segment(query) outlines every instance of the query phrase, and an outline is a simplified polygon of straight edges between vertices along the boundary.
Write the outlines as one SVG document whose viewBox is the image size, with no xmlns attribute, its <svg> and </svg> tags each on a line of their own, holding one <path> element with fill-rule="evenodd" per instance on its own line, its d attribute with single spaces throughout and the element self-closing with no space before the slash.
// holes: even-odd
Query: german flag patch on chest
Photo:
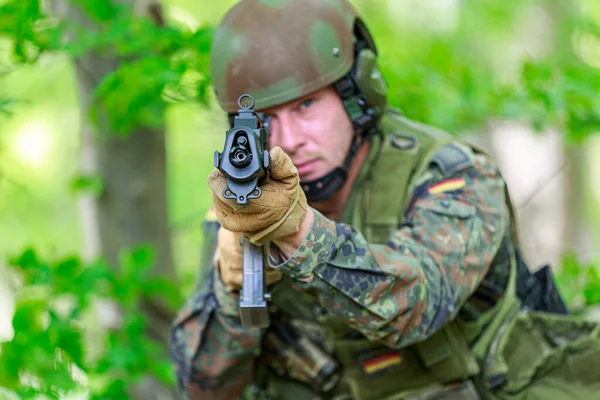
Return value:
<svg viewBox="0 0 600 400">
<path fill-rule="evenodd" d="M 455 191 L 463 188 L 467 185 L 463 178 L 453 178 L 451 179 L 447 179 L 439 182 L 432 185 L 427 188 L 427 192 L 430 194 L 437 194 L 451 191 Z"/>
<path fill-rule="evenodd" d="M 363 367 L 364 371 L 368 374 L 372 374 L 387 368 L 394 365 L 400 364 L 402 361 L 402 357 L 397 353 L 390 353 L 386 354 L 383 354 L 371 359 L 363 361 Z"/>
<path fill-rule="evenodd" d="M 391 367 L 400 365 L 403 361 L 402 355 L 397 351 L 389 351 L 389 349 L 386 351 L 368 352 L 359 354 L 357 361 L 363 372 L 367 375 L 372 376 L 385 371 Z"/>
</svg>

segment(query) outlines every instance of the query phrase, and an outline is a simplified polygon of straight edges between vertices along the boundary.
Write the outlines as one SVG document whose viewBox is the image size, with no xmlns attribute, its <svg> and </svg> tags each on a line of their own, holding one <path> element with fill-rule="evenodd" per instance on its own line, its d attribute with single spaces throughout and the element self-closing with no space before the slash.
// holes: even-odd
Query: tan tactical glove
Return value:
<svg viewBox="0 0 600 400">
<path fill-rule="evenodd" d="M 299 177 L 297 169 L 293 164 L 291 160 L 280 147 L 275 147 L 269 152 L 271 168 L 270 174 L 260 185 L 262 192 L 261 197 L 249 200 L 246 205 L 238 205 L 235 199 L 227 199 L 223 197 L 222 192 L 227 185 L 225 177 L 216 167 L 208 178 L 208 183 L 212 190 L 212 197 L 215 211 L 221 225 L 228 230 L 241 233 L 254 243 L 262 245 L 274 239 L 296 233 L 306 213 L 307 205 L 306 197 L 299 184 Z"/>
<path fill-rule="evenodd" d="M 242 248 L 240 240 L 242 234 L 229 231 L 221 227 L 218 232 L 218 246 L 214 257 L 215 265 L 218 270 L 222 281 L 227 291 L 240 290 L 242 286 L 243 275 L 242 262 Z M 282 276 L 281 272 L 266 266 L 266 284 L 270 285 L 279 281 Z"/>
</svg>

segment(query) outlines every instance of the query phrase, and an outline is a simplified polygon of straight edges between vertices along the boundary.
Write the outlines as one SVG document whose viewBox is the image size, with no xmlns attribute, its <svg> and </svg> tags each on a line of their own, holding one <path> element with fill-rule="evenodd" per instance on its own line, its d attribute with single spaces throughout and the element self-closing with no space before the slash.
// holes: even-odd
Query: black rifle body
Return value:
<svg viewBox="0 0 600 400">
<path fill-rule="evenodd" d="M 227 186 L 223 191 L 223 197 L 230 199 L 235 199 L 237 204 L 244 205 L 251 199 L 259 198 L 263 194 L 258 185 L 261 179 L 267 175 L 269 170 L 269 155 L 266 149 L 267 143 L 267 132 L 261 120 L 253 110 L 254 100 L 250 95 L 243 95 L 237 100 L 240 108 L 233 121 L 233 127 L 226 132 L 225 145 L 222 153 L 215 151 L 214 164 L 226 177 Z M 266 246 L 258 246 L 242 237 L 243 259 L 243 272 L 242 289 L 240 299 L 240 315 L 243 327 L 265 327 L 269 325 L 269 315 L 267 307 L 267 300 L 265 270 Z M 249 103 L 242 106 L 245 98 Z"/>
</svg>

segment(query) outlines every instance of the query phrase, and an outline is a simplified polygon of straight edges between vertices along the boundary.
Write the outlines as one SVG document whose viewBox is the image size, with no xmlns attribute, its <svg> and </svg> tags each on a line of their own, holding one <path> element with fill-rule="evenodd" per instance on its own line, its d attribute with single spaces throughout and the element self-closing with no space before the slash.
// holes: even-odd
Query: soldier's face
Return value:
<svg viewBox="0 0 600 400">
<path fill-rule="evenodd" d="M 351 123 L 340 98 L 332 87 L 328 87 L 296 100 L 264 111 L 270 118 L 270 126 L 269 147 L 279 146 L 288 154 L 298 169 L 301 180 L 307 181 L 322 177 L 336 167 L 342 165 L 351 143 L 353 132 Z"/>
</svg>

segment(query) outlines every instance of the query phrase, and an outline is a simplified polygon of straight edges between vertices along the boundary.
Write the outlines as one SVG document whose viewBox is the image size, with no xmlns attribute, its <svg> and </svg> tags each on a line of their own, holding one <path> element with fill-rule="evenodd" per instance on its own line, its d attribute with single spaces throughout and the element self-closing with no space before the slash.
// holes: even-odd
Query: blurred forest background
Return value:
<svg viewBox="0 0 600 400">
<path fill-rule="evenodd" d="M 157 2 L 137 0 L 0 0 L 0 399 L 52 398 L 63 399 L 175 399 L 175 378 L 168 359 L 168 327 L 176 311 L 188 297 L 201 273 L 199 258 L 202 241 L 202 220 L 211 202 L 205 179 L 212 168 L 213 151 L 221 148 L 227 120 L 213 99 L 208 66 L 211 32 L 234 0 L 173 0 Z M 591 0 L 354 0 L 374 35 L 380 52 L 380 64 L 390 86 L 390 103 L 401 108 L 409 117 L 442 127 L 481 145 L 498 159 L 518 208 L 525 253 L 532 269 L 550 262 L 572 311 L 597 319 L 594 305 L 600 302 L 600 200 L 600 140 L 594 135 L 600 128 L 600 2 Z"/>
</svg>

